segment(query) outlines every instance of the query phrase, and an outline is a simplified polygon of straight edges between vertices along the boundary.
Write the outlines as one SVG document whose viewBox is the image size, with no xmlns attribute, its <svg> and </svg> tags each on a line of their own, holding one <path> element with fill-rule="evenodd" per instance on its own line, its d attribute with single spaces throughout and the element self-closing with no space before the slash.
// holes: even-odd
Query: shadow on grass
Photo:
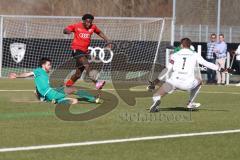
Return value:
<svg viewBox="0 0 240 160">
<path fill-rule="evenodd" d="M 213 111 L 216 112 L 214 111 L 221 112 L 229 112 L 229 110 L 219 109 L 199 109 L 202 111 Z"/>
<path fill-rule="evenodd" d="M 192 112 L 200 111 L 204 111 L 219 112 L 229 112 L 229 110 L 219 109 L 203 109 L 205 108 L 191 109 L 191 110 L 185 107 L 177 107 L 165 108 L 161 108 L 160 106 L 160 111 L 187 111 L 185 112 L 194 111 Z"/>
<path fill-rule="evenodd" d="M 191 109 L 191 110 L 185 107 L 177 107 L 165 108 L 161 108 L 160 106 L 160 111 L 183 111 L 187 112 L 192 111 L 199 111 L 199 109 Z"/>
</svg>

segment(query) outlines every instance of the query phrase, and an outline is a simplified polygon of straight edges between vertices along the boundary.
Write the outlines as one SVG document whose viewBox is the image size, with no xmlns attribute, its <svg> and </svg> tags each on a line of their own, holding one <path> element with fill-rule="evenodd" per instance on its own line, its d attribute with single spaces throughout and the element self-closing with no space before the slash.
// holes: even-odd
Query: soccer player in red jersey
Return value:
<svg viewBox="0 0 240 160">
<path fill-rule="evenodd" d="M 74 33 L 74 38 L 71 45 L 72 52 L 72 56 L 76 59 L 76 71 L 74 75 L 67 81 L 65 85 L 69 87 L 73 85 L 81 76 L 81 75 L 85 68 L 87 74 L 91 80 L 95 83 L 97 89 L 101 89 L 104 85 L 106 81 L 98 81 L 93 77 L 90 76 L 89 73 L 91 69 L 90 68 L 87 56 L 89 55 L 88 48 L 90 44 L 91 40 L 91 36 L 94 32 L 95 33 L 103 39 L 104 39 L 106 43 L 109 43 L 109 40 L 105 34 L 94 24 L 93 25 L 94 16 L 90 14 L 84 14 L 82 18 L 82 22 L 81 22 L 67 26 L 63 31 L 64 34 L 69 34 Z M 107 46 L 111 48 L 111 45 Z"/>
</svg>

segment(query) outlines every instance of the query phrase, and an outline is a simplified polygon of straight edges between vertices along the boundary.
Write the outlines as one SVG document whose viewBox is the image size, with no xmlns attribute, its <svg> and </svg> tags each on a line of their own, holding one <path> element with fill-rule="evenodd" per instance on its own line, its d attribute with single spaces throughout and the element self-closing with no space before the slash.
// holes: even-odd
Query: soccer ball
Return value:
<svg viewBox="0 0 240 160">
<path fill-rule="evenodd" d="M 100 103 L 100 98 L 98 98 L 94 101 L 98 104 Z"/>
</svg>

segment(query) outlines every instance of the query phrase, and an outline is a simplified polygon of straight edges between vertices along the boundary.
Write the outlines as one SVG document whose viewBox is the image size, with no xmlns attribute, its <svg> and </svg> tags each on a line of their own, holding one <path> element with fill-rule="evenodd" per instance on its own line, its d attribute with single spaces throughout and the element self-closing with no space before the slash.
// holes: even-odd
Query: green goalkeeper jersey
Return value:
<svg viewBox="0 0 240 160">
<path fill-rule="evenodd" d="M 53 100 L 57 103 L 59 103 L 65 100 L 66 96 L 65 92 L 64 91 L 64 87 L 56 88 L 52 88 L 50 85 L 49 81 L 49 77 L 46 71 L 43 69 L 39 67 L 33 71 L 34 75 L 34 82 L 38 92 L 39 92 L 41 97 L 45 99 L 43 100 L 49 101 L 53 101 Z M 95 102 L 96 98 L 92 95 L 89 93 L 85 91 L 80 91 L 80 90 L 75 93 L 79 98 L 83 98 L 90 102 Z"/>
<path fill-rule="evenodd" d="M 34 75 L 34 82 L 37 89 L 37 90 L 43 98 L 47 101 L 53 101 L 53 100 L 58 103 L 58 102 L 63 101 L 66 96 L 65 92 L 63 87 L 59 88 L 52 88 L 50 85 L 49 81 L 49 77 L 46 71 L 45 70 L 41 68 L 38 68 L 33 71 Z"/>
<path fill-rule="evenodd" d="M 51 91 L 51 88 L 49 82 L 49 77 L 46 71 L 43 69 L 39 67 L 40 68 L 38 68 L 33 71 L 34 75 L 34 82 L 35 84 L 37 89 L 42 96 L 45 96 L 50 89 Z"/>
</svg>

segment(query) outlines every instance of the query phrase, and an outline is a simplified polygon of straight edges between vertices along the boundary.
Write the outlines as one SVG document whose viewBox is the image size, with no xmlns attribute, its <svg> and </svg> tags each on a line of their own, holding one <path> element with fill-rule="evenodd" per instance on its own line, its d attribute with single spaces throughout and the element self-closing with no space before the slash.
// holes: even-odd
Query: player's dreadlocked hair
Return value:
<svg viewBox="0 0 240 160">
<path fill-rule="evenodd" d="M 39 63 L 39 67 L 43 67 L 41 66 L 47 62 L 51 62 L 51 59 L 44 57 L 40 59 Z"/>
<path fill-rule="evenodd" d="M 89 19 L 94 20 L 94 16 L 90 14 L 85 14 L 82 16 L 82 20 L 84 20 Z"/>
</svg>

